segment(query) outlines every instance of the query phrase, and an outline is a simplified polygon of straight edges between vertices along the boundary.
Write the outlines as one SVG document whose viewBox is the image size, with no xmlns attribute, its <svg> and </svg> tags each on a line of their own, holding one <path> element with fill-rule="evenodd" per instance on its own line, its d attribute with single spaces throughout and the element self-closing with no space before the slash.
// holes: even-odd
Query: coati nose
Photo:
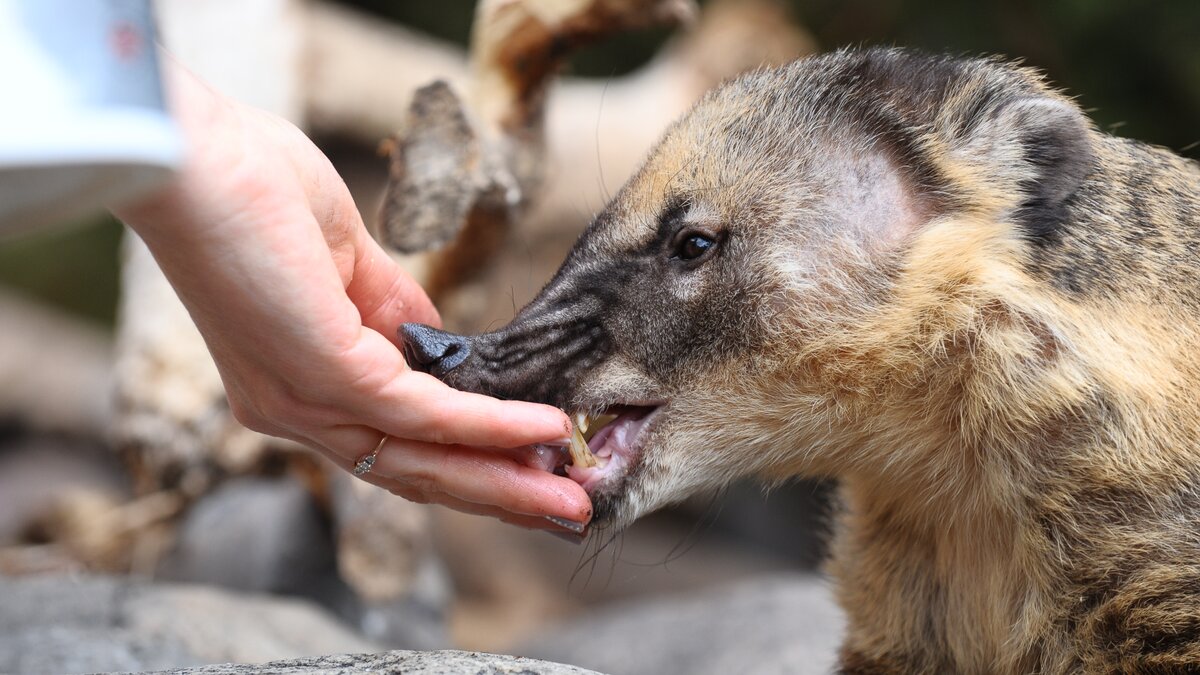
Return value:
<svg viewBox="0 0 1200 675">
<path fill-rule="evenodd" d="M 404 355 L 411 368 L 440 377 L 466 360 L 470 353 L 470 344 L 468 338 L 417 323 L 405 323 L 400 327 L 398 332 L 404 346 Z"/>
</svg>

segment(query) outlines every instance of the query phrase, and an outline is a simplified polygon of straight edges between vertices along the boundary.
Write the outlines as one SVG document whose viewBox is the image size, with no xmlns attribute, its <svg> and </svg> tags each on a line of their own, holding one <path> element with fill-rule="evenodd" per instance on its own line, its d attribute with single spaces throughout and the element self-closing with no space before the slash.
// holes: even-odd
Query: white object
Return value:
<svg viewBox="0 0 1200 675">
<path fill-rule="evenodd" d="M 0 234 L 73 218 L 108 204 L 134 197 L 164 180 L 181 162 L 184 142 L 164 106 L 156 55 L 153 20 L 148 0 L 0 0 Z"/>
</svg>

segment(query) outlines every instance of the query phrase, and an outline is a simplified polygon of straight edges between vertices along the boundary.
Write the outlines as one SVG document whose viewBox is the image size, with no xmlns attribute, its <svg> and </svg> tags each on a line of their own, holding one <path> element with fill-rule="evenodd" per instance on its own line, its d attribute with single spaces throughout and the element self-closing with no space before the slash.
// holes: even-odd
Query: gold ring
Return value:
<svg viewBox="0 0 1200 675">
<path fill-rule="evenodd" d="M 356 476 L 362 476 L 368 473 L 373 466 L 382 448 L 390 436 L 385 433 L 373 451 L 362 456 L 356 461 L 352 472 Z"/>
</svg>

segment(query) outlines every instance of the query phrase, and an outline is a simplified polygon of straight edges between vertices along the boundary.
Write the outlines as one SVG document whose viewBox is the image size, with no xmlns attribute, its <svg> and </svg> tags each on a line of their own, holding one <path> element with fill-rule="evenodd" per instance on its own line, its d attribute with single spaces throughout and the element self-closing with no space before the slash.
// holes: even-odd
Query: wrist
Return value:
<svg viewBox="0 0 1200 675">
<path fill-rule="evenodd" d="M 201 81 L 168 52 L 160 48 L 160 69 L 167 106 L 183 137 L 185 157 L 180 170 L 164 183 L 132 200 L 110 206 L 111 212 L 145 239 L 155 236 L 160 230 L 185 227 L 193 214 L 187 203 L 189 181 L 198 174 L 197 165 L 211 164 L 216 160 L 231 166 L 236 160 L 230 157 L 230 150 L 239 149 L 242 144 L 229 136 L 239 131 L 237 104 Z"/>
</svg>

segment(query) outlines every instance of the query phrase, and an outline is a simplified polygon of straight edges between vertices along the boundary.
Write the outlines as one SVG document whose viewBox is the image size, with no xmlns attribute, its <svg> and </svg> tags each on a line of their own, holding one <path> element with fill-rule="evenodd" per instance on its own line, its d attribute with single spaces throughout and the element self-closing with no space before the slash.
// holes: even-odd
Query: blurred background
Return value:
<svg viewBox="0 0 1200 675">
<path fill-rule="evenodd" d="M 200 349 L 140 251 L 111 217 L 99 214 L 0 242 L 0 569 L 8 596 L 45 608 L 52 587 L 18 587 L 16 580 L 70 574 L 101 602 L 112 602 L 112 583 L 133 583 L 146 594 L 167 582 L 306 599 L 347 629 L 344 642 L 312 643 L 297 638 L 272 650 L 235 644 L 173 647 L 158 634 L 136 659 L 98 648 L 82 670 L 132 669 L 295 655 L 307 649 L 462 648 L 529 654 L 613 672 L 728 672 L 730 661 L 711 656 L 717 643 L 739 641 L 747 659 L 792 652 L 733 628 L 745 619 L 771 617 L 780 644 L 801 630 L 813 635 L 814 663 L 829 658 L 836 640 L 837 617 L 816 575 L 832 486 L 804 480 L 766 492 L 758 485 L 737 485 L 646 519 L 619 537 L 578 546 L 488 521 L 363 493 L 304 452 L 234 428 Z M 629 174 L 663 127 L 707 88 L 748 68 L 845 46 L 894 45 L 966 55 L 1001 54 L 1041 69 L 1080 103 L 1102 129 L 1200 158 L 1200 3 L 1189 0 L 1152 2 L 1020 1 L 712 0 L 686 25 L 620 31 L 572 54 L 547 103 L 546 180 L 488 257 L 446 283 L 436 258 L 405 257 L 417 277 L 437 282 L 436 299 L 450 329 L 469 332 L 504 323 L 547 280 L 578 233 Z M 158 2 L 163 39 L 189 65 L 228 93 L 287 116 L 304 126 L 340 169 L 373 227 L 389 171 L 378 142 L 401 126 L 411 90 L 438 77 L 464 82 L 475 2 L 378 0 L 215 2 L 197 21 L 175 0 Z M 0 670 L 30 670 L 30 635 L 0 635 Z M 178 605 L 180 613 L 222 623 L 230 619 L 195 598 L 154 598 Z M 227 76 L 232 64 L 269 80 L 273 71 L 290 73 L 272 94 L 248 79 Z M 57 648 L 110 641 L 75 636 Z M 798 602 L 811 608 L 805 618 L 788 609 Z"/>
</svg>

